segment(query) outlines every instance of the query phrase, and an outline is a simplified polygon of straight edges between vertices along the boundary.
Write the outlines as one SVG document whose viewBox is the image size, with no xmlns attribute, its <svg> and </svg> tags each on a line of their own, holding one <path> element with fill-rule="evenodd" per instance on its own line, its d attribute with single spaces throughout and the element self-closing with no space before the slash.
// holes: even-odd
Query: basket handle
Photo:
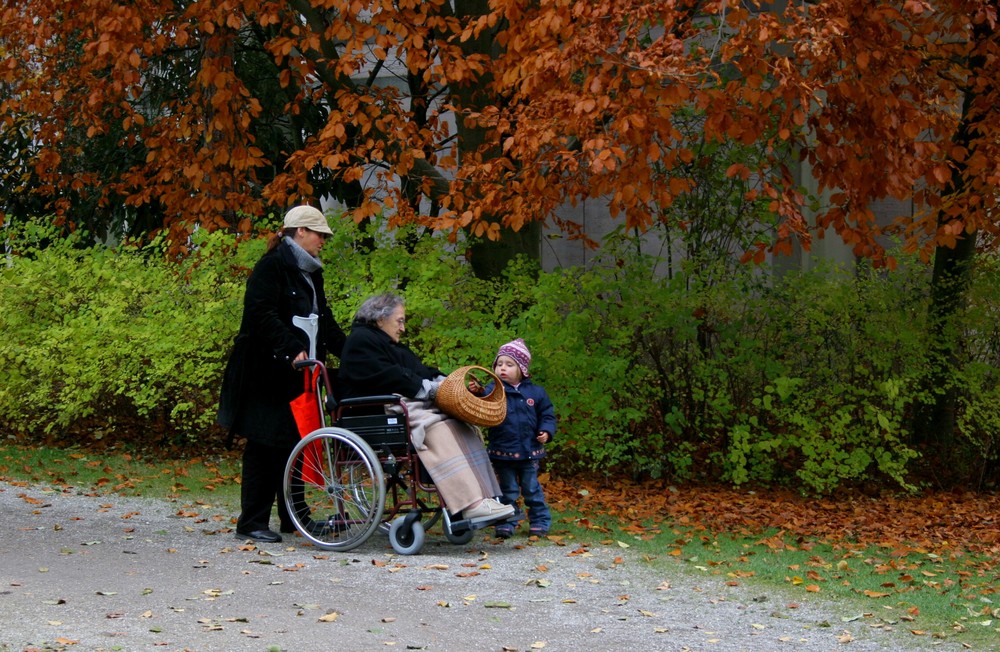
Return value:
<svg viewBox="0 0 1000 652">
<path fill-rule="evenodd" d="M 498 376 L 491 370 L 485 367 L 474 365 L 470 365 L 465 368 L 466 375 L 475 370 L 484 372 L 494 380 L 494 386 L 491 392 L 481 397 L 482 399 L 491 398 L 502 386 L 502 382 Z"/>
</svg>

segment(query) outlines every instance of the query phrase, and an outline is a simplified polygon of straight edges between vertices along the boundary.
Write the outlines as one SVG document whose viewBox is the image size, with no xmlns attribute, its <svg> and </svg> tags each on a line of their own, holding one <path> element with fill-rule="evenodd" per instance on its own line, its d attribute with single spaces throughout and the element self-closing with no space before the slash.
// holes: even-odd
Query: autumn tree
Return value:
<svg viewBox="0 0 1000 652">
<path fill-rule="evenodd" d="M 17 187 L 5 185 L 4 212 L 25 214 L 14 198 L 30 192 L 61 218 L 87 222 L 90 212 L 105 213 L 109 222 L 135 222 L 138 212 L 151 211 L 179 237 L 194 227 L 249 229 L 245 218 L 325 195 L 345 202 L 359 221 L 385 209 L 397 224 L 454 210 L 448 171 L 453 173 L 460 145 L 444 107 L 460 111 L 453 89 L 477 83 L 487 56 L 461 50 L 463 23 L 448 2 L 324 2 L 194 1 L 121 3 L 93 0 L 74 4 L 72 12 L 59 2 L 8 2 L 3 9 L 0 38 L 5 54 L 1 78 L 5 144 L 17 153 Z"/>
<path fill-rule="evenodd" d="M 896 233 L 927 254 L 981 228 L 990 229 L 996 177 L 988 171 L 995 140 L 991 120 L 995 84 L 988 72 L 995 56 L 995 2 L 820 3 L 755 9 L 735 2 L 528 2 L 513 0 L 438 2 L 192 1 L 120 3 L 90 0 L 67 12 L 59 2 L 6 2 L 2 22 L 4 134 L 14 126 L 34 129 L 30 156 L 38 192 L 53 198 L 56 210 L 68 209 L 67 191 L 89 189 L 106 203 L 115 192 L 131 207 L 159 203 L 168 222 L 230 225 L 233 206 L 250 215 L 322 192 L 357 197 L 355 217 L 365 217 L 384 205 L 398 222 L 416 220 L 438 229 L 470 228 L 479 235 L 547 219 L 566 199 L 607 198 L 611 212 L 641 231 L 694 186 L 683 172 L 693 161 L 674 120 L 680 111 L 701 111 L 706 139 L 769 145 L 773 160 L 729 168 L 730 176 L 763 175 L 773 214 L 781 216 L 778 249 L 792 236 L 808 239 L 810 227 L 832 228 L 863 255 L 889 265 L 878 236 Z M 102 137 L 141 154 L 122 172 L 67 159 L 82 152 L 79 141 Z M 786 153 L 799 150 L 823 189 L 831 190 L 830 204 L 810 223 Z M 888 225 L 876 225 L 868 208 L 873 198 L 911 197 L 927 209 Z M 952 147 L 964 100 L 968 102 L 969 144 Z M 375 78 L 388 71 L 401 83 L 376 85 Z M 943 216 L 934 211 L 943 196 L 952 197 Z M 458 138 L 444 115 L 456 113 Z M 953 184 L 955 170 L 968 182 Z"/>
</svg>

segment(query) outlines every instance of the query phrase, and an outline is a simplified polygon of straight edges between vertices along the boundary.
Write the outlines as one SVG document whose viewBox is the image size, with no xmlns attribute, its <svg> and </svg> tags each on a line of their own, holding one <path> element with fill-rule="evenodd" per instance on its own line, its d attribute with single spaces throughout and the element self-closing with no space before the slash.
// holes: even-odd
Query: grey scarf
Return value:
<svg viewBox="0 0 1000 652">
<path fill-rule="evenodd" d="M 286 236 L 283 240 L 289 245 L 297 264 L 305 280 L 312 290 L 313 300 L 312 299 L 313 313 L 318 313 L 318 304 L 316 290 L 312 280 L 311 273 L 322 270 L 323 266 L 321 260 L 317 257 L 313 256 L 306 251 L 293 239 Z"/>
</svg>

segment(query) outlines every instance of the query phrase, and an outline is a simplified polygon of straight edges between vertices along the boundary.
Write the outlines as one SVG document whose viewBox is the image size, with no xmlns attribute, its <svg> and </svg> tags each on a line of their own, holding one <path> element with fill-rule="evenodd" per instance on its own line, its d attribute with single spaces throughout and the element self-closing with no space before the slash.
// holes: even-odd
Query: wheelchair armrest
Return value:
<svg viewBox="0 0 1000 652">
<path fill-rule="evenodd" d="M 370 396 L 349 398 L 340 400 L 339 405 L 344 408 L 354 406 L 380 404 L 380 405 L 389 404 L 399 404 L 403 398 L 398 395 L 378 395 L 376 396 Z"/>
</svg>

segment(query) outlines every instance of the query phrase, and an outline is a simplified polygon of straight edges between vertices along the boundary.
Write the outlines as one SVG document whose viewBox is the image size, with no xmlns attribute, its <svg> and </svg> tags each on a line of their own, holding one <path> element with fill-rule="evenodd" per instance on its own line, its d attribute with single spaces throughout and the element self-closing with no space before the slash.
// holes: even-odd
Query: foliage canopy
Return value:
<svg viewBox="0 0 1000 652">
<path fill-rule="evenodd" d="M 997 12 L 996 0 L 904 0 L 893 2 L 743 3 L 732 0 L 452 1 L 300 0 L 143 0 L 129 3 L 81 0 L 69 12 L 61 1 L 12 0 L 0 14 L 0 112 L 4 147 L 15 154 L 4 163 L 3 212 L 25 216 L 42 204 L 95 229 L 169 227 L 180 236 L 196 225 L 249 232 L 247 218 L 324 194 L 344 201 L 358 221 L 386 208 L 396 224 L 410 223 L 492 237 L 553 216 L 564 202 L 600 197 L 626 225 L 640 231 L 665 218 L 676 199 L 697 188 L 689 169 L 699 162 L 676 123 L 678 113 L 698 111 L 705 139 L 762 145 L 768 156 L 753 167 L 733 161 L 729 176 L 763 178 L 757 193 L 779 219 L 777 250 L 787 250 L 795 237 L 807 244 L 813 228 L 832 228 L 860 254 L 888 264 L 881 236 L 894 234 L 925 254 L 976 233 L 995 246 L 1000 159 Z M 914 212 L 885 225 L 877 222 L 869 205 L 882 196 L 913 200 Z M 798 181 L 797 155 L 830 198 L 812 218 Z M 585 237 L 578 224 L 562 223 L 574 236 Z M 767 242 L 746 255 L 760 260 Z"/>
</svg>

